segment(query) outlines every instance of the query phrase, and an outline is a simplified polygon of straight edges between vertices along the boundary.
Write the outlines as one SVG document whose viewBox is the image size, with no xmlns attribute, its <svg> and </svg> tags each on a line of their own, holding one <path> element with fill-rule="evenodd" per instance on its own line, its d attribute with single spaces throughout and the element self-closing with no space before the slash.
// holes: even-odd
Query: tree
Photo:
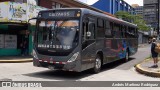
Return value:
<svg viewBox="0 0 160 90">
<path fill-rule="evenodd" d="M 136 24 L 139 30 L 146 31 L 150 30 L 150 28 L 145 24 L 147 23 L 143 20 L 142 16 L 138 15 L 131 15 L 130 13 L 123 11 L 119 11 L 115 13 L 115 15 L 116 17 L 129 22 Z"/>
<path fill-rule="evenodd" d="M 127 12 L 123 11 L 119 11 L 115 13 L 116 17 L 124 20 L 127 21 L 131 20 L 131 15 Z"/>
</svg>

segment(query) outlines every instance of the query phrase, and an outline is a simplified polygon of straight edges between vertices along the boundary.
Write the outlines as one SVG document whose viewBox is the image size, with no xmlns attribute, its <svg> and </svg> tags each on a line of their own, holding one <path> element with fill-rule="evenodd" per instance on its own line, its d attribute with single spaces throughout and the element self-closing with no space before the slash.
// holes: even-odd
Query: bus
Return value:
<svg viewBox="0 0 160 90">
<path fill-rule="evenodd" d="M 33 65 L 37 67 L 41 67 L 48 68 L 54 70 L 60 70 L 80 72 L 91 68 L 93 72 L 96 73 L 100 72 L 102 65 L 119 60 L 128 61 L 129 57 L 137 52 L 138 48 L 138 33 L 137 26 L 131 23 L 109 16 L 105 14 L 94 11 L 84 8 L 64 8 L 60 9 L 57 9 L 40 11 L 36 19 L 36 28 L 34 36 L 33 59 Z"/>
</svg>

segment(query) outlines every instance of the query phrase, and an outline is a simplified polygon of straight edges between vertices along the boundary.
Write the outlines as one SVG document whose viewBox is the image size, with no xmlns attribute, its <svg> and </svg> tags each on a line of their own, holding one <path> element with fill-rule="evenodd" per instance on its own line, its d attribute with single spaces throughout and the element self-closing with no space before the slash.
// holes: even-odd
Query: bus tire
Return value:
<svg viewBox="0 0 160 90">
<path fill-rule="evenodd" d="M 125 62 L 128 62 L 129 60 L 129 50 L 127 50 L 126 53 L 125 58 Z"/>
<path fill-rule="evenodd" d="M 95 59 L 94 66 L 93 70 L 92 68 L 93 73 L 95 73 L 95 74 L 100 72 L 102 64 L 102 60 L 100 56 L 98 54 Z"/>
</svg>

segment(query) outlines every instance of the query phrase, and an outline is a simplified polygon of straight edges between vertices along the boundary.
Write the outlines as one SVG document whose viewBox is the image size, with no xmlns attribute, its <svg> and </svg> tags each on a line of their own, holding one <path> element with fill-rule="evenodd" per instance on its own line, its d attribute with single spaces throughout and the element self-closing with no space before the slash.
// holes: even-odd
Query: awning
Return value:
<svg viewBox="0 0 160 90">
<path fill-rule="evenodd" d="M 8 25 L 6 25 L 0 24 L 0 30 L 8 30 Z"/>
<path fill-rule="evenodd" d="M 28 26 L 28 24 L 23 24 L 19 23 L 21 24 L 17 23 L 0 23 L 0 30 L 15 30 L 13 29 L 18 30 L 27 30 Z"/>
</svg>

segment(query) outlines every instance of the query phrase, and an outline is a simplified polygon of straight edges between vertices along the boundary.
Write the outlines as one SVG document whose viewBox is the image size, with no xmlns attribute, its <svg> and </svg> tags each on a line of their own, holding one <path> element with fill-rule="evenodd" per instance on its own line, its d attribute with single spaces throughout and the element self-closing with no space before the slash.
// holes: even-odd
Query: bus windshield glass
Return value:
<svg viewBox="0 0 160 90">
<path fill-rule="evenodd" d="M 71 50 L 75 48 L 78 44 L 78 38 L 79 34 L 78 36 L 79 28 L 79 20 L 41 20 L 41 22 L 40 20 L 38 24 L 37 37 L 37 47 L 41 49 L 46 49 L 58 51 L 56 50 Z"/>
</svg>

